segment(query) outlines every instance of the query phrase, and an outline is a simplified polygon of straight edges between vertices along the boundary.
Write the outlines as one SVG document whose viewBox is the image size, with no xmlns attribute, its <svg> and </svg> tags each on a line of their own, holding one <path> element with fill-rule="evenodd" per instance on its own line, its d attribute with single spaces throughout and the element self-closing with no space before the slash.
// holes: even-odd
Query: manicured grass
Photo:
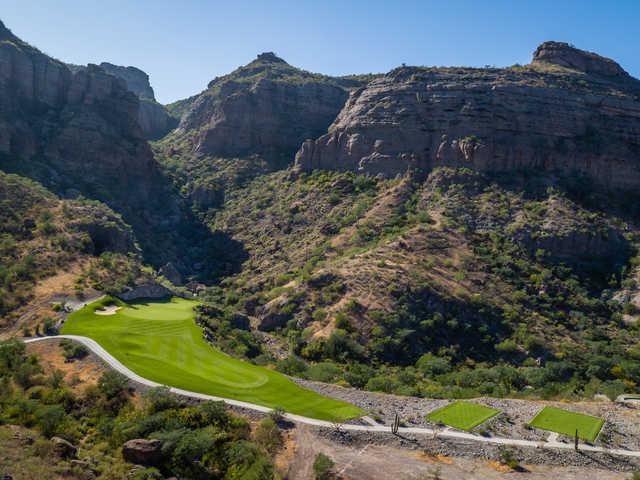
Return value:
<svg viewBox="0 0 640 480">
<path fill-rule="evenodd" d="M 592 416 L 573 412 L 553 407 L 544 407 L 530 423 L 530 426 L 553 432 L 559 433 L 573 438 L 577 429 L 579 438 L 588 441 L 595 441 L 604 423 L 602 418 Z"/>
<path fill-rule="evenodd" d="M 426 418 L 432 421 L 441 423 L 461 430 L 470 431 L 477 426 L 501 412 L 499 410 L 469 402 L 461 401 L 457 401 L 428 414 Z"/>
<path fill-rule="evenodd" d="M 197 302 L 176 298 L 164 301 L 139 302 L 128 304 L 109 298 L 105 298 L 71 314 L 65 323 L 61 333 L 79 335 L 92 338 L 122 363 L 139 375 L 159 383 L 187 390 L 249 402 L 271 407 L 283 407 L 287 412 L 324 420 L 341 421 L 363 415 L 362 411 L 351 404 L 322 396 L 299 386 L 280 373 L 235 359 L 213 348 L 203 340 L 201 328 L 195 324 L 193 308 Z M 113 302 L 123 307 L 112 315 L 98 315 L 93 312 Z"/>
</svg>

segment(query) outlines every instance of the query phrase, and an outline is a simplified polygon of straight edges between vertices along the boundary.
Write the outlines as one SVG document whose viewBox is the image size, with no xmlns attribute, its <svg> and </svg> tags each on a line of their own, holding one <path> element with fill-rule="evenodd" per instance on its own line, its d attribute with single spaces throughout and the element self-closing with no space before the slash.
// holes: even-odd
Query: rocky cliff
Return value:
<svg viewBox="0 0 640 480">
<path fill-rule="evenodd" d="M 547 42 L 536 50 L 532 65 L 502 69 L 439 68 L 401 67 L 354 92 L 327 133 L 316 140 L 306 140 L 296 155 L 296 167 L 301 170 L 332 169 L 360 172 L 391 177 L 413 167 L 429 171 L 436 166 L 467 166 L 482 171 L 509 171 L 532 168 L 565 174 L 581 172 L 603 186 L 628 189 L 636 188 L 640 180 L 640 82 L 628 76 L 621 67 L 611 60 L 557 42 Z"/>
<path fill-rule="evenodd" d="M 47 56 L 18 38 L 0 22 L 0 169 L 34 178 L 56 193 L 73 198 L 80 196 L 103 201 L 123 216 L 124 220 L 132 226 L 148 261 L 163 264 L 170 260 L 184 272 L 197 270 L 203 274 L 207 269 L 201 261 L 208 255 L 210 233 L 193 219 L 160 171 L 138 122 L 140 101 L 128 90 L 124 81 L 109 74 L 96 64 L 72 70 L 65 64 Z"/>
<path fill-rule="evenodd" d="M 99 65 L 106 72 L 111 75 L 115 76 L 124 80 L 128 89 L 140 98 L 147 98 L 151 100 L 155 100 L 155 97 L 153 89 L 150 84 L 148 75 L 143 71 L 135 67 L 129 66 L 119 66 L 107 62 L 103 62 Z"/>
<path fill-rule="evenodd" d="M 200 154 L 224 157 L 237 157 L 258 154 L 273 161 L 290 161 L 302 140 L 322 134 L 335 118 L 348 96 L 345 86 L 348 82 L 303 71 L 289 65 L 272 53 L 263 53 L 252 62 L 227 75 L 213 80 L 205 91 L 188 101 L 188 107 L 182 105 L 180 109 L 183 113 L 179 128 L 183 134 L 192 135 L 193 150 Z"/>
<path fill-rule="evenodd" d="M 119 66 L 106 62 L 102 62 L 99 66 L 109 74 L 115 76 L 124 80 L 128 89 L 132 92 L 137 95 L 140 100 L 138 114 L 138 121 L 146 138 L 151 139 L 161 138 L 171 130 L 177 126 L 177 120 L 168 113 L 164 106 L 156 101 L 153 89 L 150 84 L 148 75 L 138 68 L 129 66 L 130 67 Z"/>
</svg>

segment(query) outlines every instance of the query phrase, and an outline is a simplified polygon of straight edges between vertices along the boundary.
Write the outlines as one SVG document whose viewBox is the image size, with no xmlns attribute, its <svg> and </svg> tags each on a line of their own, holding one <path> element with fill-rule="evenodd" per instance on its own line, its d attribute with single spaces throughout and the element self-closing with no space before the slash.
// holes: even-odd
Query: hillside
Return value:
<svg viewBox="0 0 640 480">
<path fill-rule="evenodd" d="M 205 155 L 208 136 L 198 125 L 227 121 L 221 109 L 238 94 L 221 79 L 211 82 L 210 92 L 182 112 L 181 135 L 171 135 L 155 146 L 162 163 L 187 195 L 199 217 L 214 230 L 224 232 L 246 249 L 248 256 L 239 273 L 226 278 L 219 287 L 202 291 L 217 306 L 204 317 L 214 339 L 230 351 L 262 362 L 275 361 L 282 371 L 324 381 L 338 381 L 374 390 L 432 396 L 519 395 L 580 397 L 632 391 L 639 380 L 635 297 L 638 236 L 638 212 L 632 187 L 637 186 L 639 84 L 613 61 L 551 41 L 538 48 L 530 65 L 499 69 L 401 67 L 354 90 L 326 134 L 303 143 L 291 168 L 273 172 L 266 155 L 234 159 L 223 149 Z M 266 71 L 262 59 L 231 74 L 249 77 Z M 243 138 L 242 128 L 225 131 L 225 143 Z M 287 65 L 269 56 L 270 69 L 290 71 Z M 198 119 L 204 105 L 220 105 Z"/>
</svg>

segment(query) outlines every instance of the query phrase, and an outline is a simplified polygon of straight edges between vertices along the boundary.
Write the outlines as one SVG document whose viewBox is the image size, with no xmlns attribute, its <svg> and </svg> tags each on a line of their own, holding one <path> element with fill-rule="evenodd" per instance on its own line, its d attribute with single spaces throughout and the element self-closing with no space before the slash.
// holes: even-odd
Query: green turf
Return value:
<svg viewBox="0 0 640 480">
<path fill-rule="evenodd" d="M 341 421 L 363 415 L 362 411 L 353 405 L 323 396 L 299 386 L 280 373 L 235 359 L 213 348 L 203 340 L 201 328 L 195 324 L 193 308 L 196 302 L 175 298 L 165 301 L 154 301 L 125 304 L 117 300 L 105 298 L 71 314 L 63 326 L 61 333 L 86 336 L 92 338 L 122 363 L 139 375 L 159 383 L 187 390 L 249 402 L 271 407 L 282 407 L 288 412 L 324 420 Z M 113 315 L 98 315 L 93 312 L 110 302 L 116 302 L 123 307 Z"/>
<path fill-rule="evenodd" d="M 578 437 L 584 440 L 592 442 L 596 439 L 604 423 L 604 419 L 597 417 L 573 412 L 553 407 L 546 407 L 539 412 L 529 425 L 541 429 L 566 435 L 573 438 L 577 429 Z"/>
<path fill-rule="evenodd" d="M 474 403 L 461 401 L 457 401 L 430 413 L 426 418 L 432 421 L 441 423 L 461 430 L 470 431 L 477 426 L 501 412 L 498 410 Z"/>
</svg>

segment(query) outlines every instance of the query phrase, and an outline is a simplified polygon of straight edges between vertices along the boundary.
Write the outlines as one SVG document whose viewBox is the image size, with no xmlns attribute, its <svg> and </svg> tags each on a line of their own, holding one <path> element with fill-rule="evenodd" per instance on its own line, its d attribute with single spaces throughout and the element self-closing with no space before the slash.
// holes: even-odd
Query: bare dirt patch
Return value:
<svg viewBox="0 0 640 480">
<path fill-rule="evenodd" d="M 98 380 L 107 369 L 98 357 L 90 353 L 82 359 L 78 359 L 71 361 L 67 361 L 63 354 L 58 340 L 48 340 L 48 341 L 32 343 L 27 345 L 28 352 L 38 356 L 45 375 L 49 375 L 55 370 L 62 370 L 65 374 L 65 381 L 75 393 L 79 393 L 88 385 L 93 385 L 97 384 Z"/>
</svg>

